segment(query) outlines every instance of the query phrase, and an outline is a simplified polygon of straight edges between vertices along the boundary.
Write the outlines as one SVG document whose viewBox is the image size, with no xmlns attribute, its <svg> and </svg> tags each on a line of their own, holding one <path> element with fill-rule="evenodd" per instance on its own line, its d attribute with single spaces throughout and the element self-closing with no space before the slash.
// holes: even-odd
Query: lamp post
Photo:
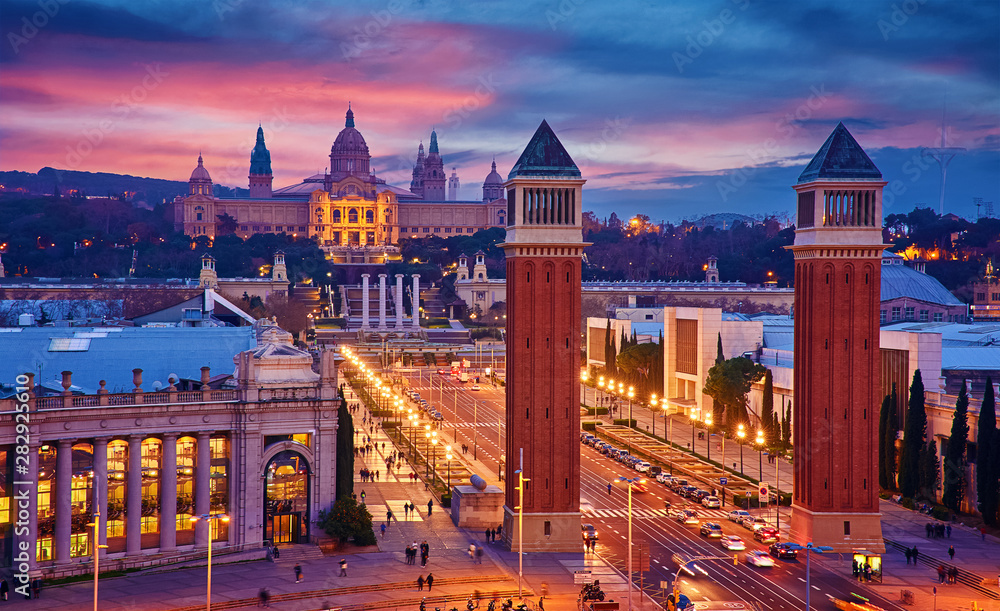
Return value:
<svg viewBox="0 0 1000 611">
<path fill-rule="evenodd" d="M 628 560 L 627 564 L 628 576 L 628 610 L 632 610 L 633 569 L 632 540 L 632 487 L 636 484 L 644 483 L 645 480 L 639 477 L 631 478 L 632 479 L 619 476 L 619 481 L 624 482 L 628 487 L 628 525 L 627 548 Z"/>
<path fill-rule="evenodd" d="M 745 474 L 744 473 L 743 452 L 743 446 L 746 433 L 744 424 L 740 423 L 738 426 L 737 436 L 738 436 L 740 448 L 740 465 L 741 475 Z"/>
<path fill-rule="evenodd" d="M 451 471 L 451 461 L 453 457 L 451 453 L 451 448 L 450 444 L 445 446 L 447 464 L 448 478 L 448 485 L 447 483 L 449 497 L 451 494 L 451 487 L 450 483 L 451 479 L 450 475 Z"/>
<path fill-rule="evenodd" d="M 424 458 L 425 462 L 425 477 L 429 476 L 429 472 L 431 465 L 429 458 L 432 434 L 430 430 L 431 427 L 430 424 L 425 424 L 425 454 L 426 454 Z M 436 436 L 436 430 L 433 435 Z"/>
<path fill-rule="evenodd" d="M 689 414 L 692 431 L 691 432 L 692 436 L 691 441 L 691 451 L 693 455 L 695 452 L 695 431 L 697 420 L 697 415 L 695 411 L 693 411 Z"/>
<path fill-rule="evenodd" d="M 652 394 L 650 401 L 650 409 L 652 417 L 652 433 L 655 438 L 655 409 L 658 403 L 656 394 Z M 664 434 L 666 431 L 664 427 Z"/>
<path fill-rule="evenodd" d="M 759 477 L 758 482 L 763 481 L 762 470 L 762 452 L 763 446 L 765 442 L 764 434 L 762 430 L 758 430 L 755 442 L 757 445 L 759 456 Z"/>
<path fill-rule="evenodd" d="M 207 588 L 206 611 L 211 611 L 212 568 L 212 542 L 213 538 L 212 531 L 212 527 L 215 522 L 220 521 L 228 523 L 230 519 L 228 515 L 222 514 L 201 514 L 203 515 L 193 517 L 191 522 L 196 522 L 199 520 L 207 520 L 209 524 L 209 530 L 207 560 Z"/>
<path fill-rule="evenodd" d="M 532 480 L 524 477 L 523 468 L 523 447 L 520 450 L 520 467 L 516 472 L 518 479 L 518 485 L 516 488 L 518 492 L 518 506 L 515 508 L 518 512 L 518 590 L 519 588 L 518 596 L 522 598 L 523 559 L 523 499 L 525 483 Z"/>
<path fill-rule="evenodd" d="M 587 383 L 589 376 L 587 371 L 582 371 L 580 375 L 580 379 L 583 385 L 583 402 L 585 406 L 587 403 L 586 399 L 587 397 Z"/>
<path fill-rule="evenodd" d="M 806 554 L 806 610 L 809 611 L 811 609 L 810 604 L 811 584 L 810 586 L 810 551 L 821 553 L 831 552 L 834 548 L 827 546 L 819 546 L 815 545 L 811 542 L 807 542 L 804 546 L 796 543 L 788 543 L 790 547 L 798 551 L 805 550 Z"/>
<path fill-rule="evenodd" d="M 408 420 L 410 424 L 410 429 L 411 433 L 408 437 L 410 452 L 410 461 L 411 465 L 413 464 L 414 450 L 414 428 L 419 417 L 415 414 L 413 414 L 413 410 L 411 407 L 408 411 Z"/>
<path fill-rule="evenodd" d="M 94 491 L 95 491 L 93 522 L 87 525 L 93 527 L 93 542 L 94 564 L 93 606 L 94 611 L 98 611 L 98 592 L 99 570 L 99 563 L 100 549 L 105 549 L 109 546 L 99 544 L 100 539 L 99 535 L 100 517 L 100 504 L 96 497 L 97 490 L 95 485 Z"/>
<path fill-rule="evenodd" d="M 437 476 L 436 469 L 436 459 L 437 449 L 438 440 L 436 431 L 431 434 L 431 442 L 433 450 L 432 452 L 433 462 L 432 475 L 433 473 L 432 481 L 432 485 L 436 485 L 436 480 Z"/>
<path fill-rule="evenodd" d="M 707 458 L 710 462 L 711 458 L 711 435 L 713 420 L 711 413 L 705 415 L 706 435 L 706 440 Z"/>
</svg>

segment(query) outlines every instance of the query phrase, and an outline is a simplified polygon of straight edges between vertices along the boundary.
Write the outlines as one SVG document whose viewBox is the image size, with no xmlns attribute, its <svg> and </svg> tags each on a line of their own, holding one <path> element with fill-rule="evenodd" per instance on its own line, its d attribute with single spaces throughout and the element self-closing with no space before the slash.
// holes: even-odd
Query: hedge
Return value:
<svg viewBox="0 0 1000 611">
<path fill-rule="evenodd" d="M 593 416 L 606 415 L 610 412 L 607 407 L 590 407 L 586 407 L 588 415 Z"/>
<path fill-rule="evenodd" d="M 590 431 L 592 432 L 596 431 L 597 422 L 581 422 L 581 428 L 586 431 Z"/>
<path fill-rule="evenodd" d="M 612 424 L 616 425 L 634 427 L 636 426 L 636 419 L 614 419 Z"/>
</svg>

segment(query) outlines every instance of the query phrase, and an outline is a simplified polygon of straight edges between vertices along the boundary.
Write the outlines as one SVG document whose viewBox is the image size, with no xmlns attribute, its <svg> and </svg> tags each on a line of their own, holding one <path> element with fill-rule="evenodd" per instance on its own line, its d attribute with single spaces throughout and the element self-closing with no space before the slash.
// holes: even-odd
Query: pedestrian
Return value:
<svg viewBox="0 0 1000 611">
<path fill-rule="evenodd" d="M 475 563 L 475 545 L 471 543 L 468 549 L 468 554 L 471 560 Z"/>
<path fill-rule="evenodd" d="M 430 591 L 432 587 L 433 581 L 433 576 L 430 572 L 426 578 L 426 582 L 428 591 Z"/>
<path fill-rule="evenodd" d="M 950 539 L 952 531 L 952 527 L 950 523 L 946 525 L 945 530 L 947 538 Z"/>
<path fill-rule="evenodd" d="M 489 543 L 490 541 L 491 529 L 487 528 L 485 531 L 485 539 L 486 543 Z"/>
<path fill-rule="evenodd" d="M 918 560 L 919 554 L 918 550 L 916 546 L 914 546 L 911 551 L 912 551 L 913 562 L 915 566 L 916 565 Z"/>
<path fill-rule="evenodd" d="M 864 570 L 865 581 L 868 582 L 872 581 L 871 580 L 872 574 L 872 568 L 870 564 L 866 563 Z"/>
<path fill-rule="evenodd" d="M 985 540 L 986 533 L 985 529 L 985 526 L 981 527 L 980 526 L 981 538 L 984 542 Z"/>
<path fill-rule="evenodd" d="M 423 576 L 419 575 L 416 581 L 418 591 L 423 591 L 423 588 L 425 580 Z"/>
<path fill-rule="evenodd" d="M 404 506 L 404 519 L 408 519 L 409 517 L 409 503 L 405 503 Z"/>
<path fill-rule="evenodd" d="M 0 581 L 0 600 L 4 601 L 8 600 L 9 590 L 9 585 L 5 578 Z"/>
<path fill-rule="evenodd" d="M 931 524 L 927 523 L 925 526 L 925 530 L 927 538 L 931 538 L 932 534 L 932 530 L 933 528 Z"/>
<path fill-rule="evenodd" d="M 495 542 L 496 534 L 496 533 L 495 529 L 491 528 L 490 531 L 490 535 L 491 543 L 494 542 Z"/>
<path fill-rule="evenodd" d="M 40 592 L 42 588 L 42 580 L 40 576 L 34 579 L 31 583 L 31 589 L 33 598 L 36 599 L 40 598 Z"/>
<path fill-rule="evenodd" d="M 363 489 L 360 494 L 360 496 L 362 504 L 365 504 L 366 493 Z"/>
<path fill-rule="evenodd" d="M 609 496 L 612 494 L 612 484 L 609 482 L 607 486 L 607 488 Z"/>
<path fill-rule="evenodd" d="M 295 581 L 295 583 L 299 583 L 301 581 L 302 577 L 302 570 L 301 565 L 297 563 L 294 567 Z"/>
<path fill-rule="evenodd" d="M 953 561 L 955 554 L 955 550 L 954 546 L 950 546 L 948 550 L 948 554 L 951 560 Z"/>
<path fill-rule="evenodd" d="M 502 524 L 496 528 L 496 534 L 499 538 L 501 536 L 502 532 Z"/>
<path fill-rule="evenodd" d="M 347 562 L 345 558 L 342 558 L 339 563 L 340 569 L 339 577 L 340 576 L 347 576 Z"/>
<path fill-rule="evenodd" d="M 856 578 L 858 577 L 859 569 L 859 564 L 856 560 L 852 560 L 852 575 L 855 579 Z"/>
<path fill-rule="evenodd" d="M 904 553 L 906 560 L 907 565 L 910 565 L 911 561 L 911 553 L 912 553 L 910 548 L 906 548 L 904 552 Z"/>
<path fill-rule="evenodd" d="M 944 565 L 940 564 L 937 569 L 939 579 L 939 583 L 945 583 L 946 571 Z"/>
<path fill-rule="evenodd" d="M 391 509 L 387 511 L 386 517 L 386 521 L 388 524 L 391 520 L 393 516 Z"/>
<path fill-rule="evenodd" d="M 386 525 L 384 522 L 380 527 L 381 532 L 381 536 L 384 540 L 384 537 L 386 529 Z"/>
<path fill-rule="evenodd" d="M 476 548 L 476 563 L 478 564 L 482 564 L 483 548 L 478 546 Z"/>
<path fill-rule="evenodd" d="M 433 499 L 429 500 L 427 504 L 428 508 L 428 515 L 429 517 L 432 513 L 433 505 Z"/>
<path fill-rule="evenodd" d="M 258 606 L 265 607 L 269 606 L 268 601 L 269 603 L 269 596 L 268 592 L 266 588 L 261 588 L 258 595 Z"/>
</svg>

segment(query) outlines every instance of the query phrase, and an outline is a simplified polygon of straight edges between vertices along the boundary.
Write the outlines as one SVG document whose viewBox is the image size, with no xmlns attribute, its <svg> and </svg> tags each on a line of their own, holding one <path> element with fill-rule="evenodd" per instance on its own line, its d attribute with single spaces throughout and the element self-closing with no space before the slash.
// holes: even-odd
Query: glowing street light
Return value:
<svg viewBox="0 0 1000 611">
<path fill-rule="evenodd" d="M 739 439 L 740 451 L 740 463 L 741 475 L 745 474 L 744 473 L 743 460 L 743 446 L 746 433 L 744 424 L 740 423 L 738 427 L 737 435 Z"/>
<path fill-rule="evenodd" d="M 221 521 L 227 524 L 230 520 L 229 516 L 224 514 L 204 514 L 192 517 L 191 521 L 196 522 L 199 520 L 207 520 L 209 524 L 208 548 L 207 563 L 207 588 L 206 611 L 211 611 L 212 568 L 212 542 L 213 540 L 212 527 L 215 522 Z"/>
</svg>

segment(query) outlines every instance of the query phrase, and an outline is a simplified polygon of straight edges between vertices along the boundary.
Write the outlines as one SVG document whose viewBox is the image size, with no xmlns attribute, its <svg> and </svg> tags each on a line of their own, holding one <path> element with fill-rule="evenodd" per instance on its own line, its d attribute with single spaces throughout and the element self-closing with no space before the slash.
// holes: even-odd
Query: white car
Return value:
<svg viewBox="0 0 1000 611">
<path fill-rule="evenodd" d="M 471 388 L 472 391 L 479 391 L 480 389 L 480 385 L 478 384 L 473 384 Z"/>
<path fill-rule="evenodd" d="M 656 481 L 661 483 L 666 484 L 672 479 L 671 475 L 661 472 L 655 476 Z"/>
<path fill-rule="evenodd" d="M 743 519 L 750 516 L 749 512 L 742 510 L 733 510 L 728 515 L 728 519 L 733 522 L 738 523 L 742 523 Z"/>
<path fill-rule="evenodd" d="M 746 549 L 745 544 L 740 537 L 731 535 L 729 536 L 725 536 L 720 539 L 720 546 L 727 551 L 743 551 Z"/>
<path fill-rule="evenodd" d="M 757 567 L 773 567 L 775 564 L 772 558 L 766 552 L 758 550 L 753 550 L 746 553 L 746 561 L 747 563 Z"/>
<path fill-rule="evenodd" d="M 709 496 L 704 498 L 701 502 L 704 507 L 711 509 L 717 509 L 721 507 L 721 503 L 720 499 L 714 496 Z"/>
<path fill-rule="evenodd" d="M 752 531 L 755 531 L 761 528 L 768 526 L 768 522 L 764 518 L 758 517 L 751 517 L 747 516 L 749 517 L 744 518 L 741 524 L 745 528 Z"/>
<path fill-rule="evenodd" d="M 648 472 L 651 466 L 649 462 L 643 461 L 638 461 L 634 466 L 635 470 L 643 473 Z"/>
</svg>

